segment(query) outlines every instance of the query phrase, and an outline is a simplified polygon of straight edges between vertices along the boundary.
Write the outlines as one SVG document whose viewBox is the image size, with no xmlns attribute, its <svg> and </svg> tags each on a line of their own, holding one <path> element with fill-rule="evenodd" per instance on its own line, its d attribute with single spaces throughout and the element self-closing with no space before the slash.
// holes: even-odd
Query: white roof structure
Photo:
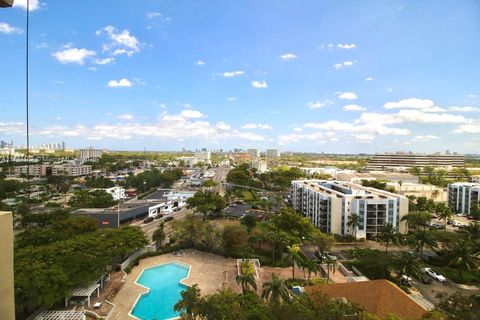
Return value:
<svg viewBox="0 0 480 320">
<path fill-rule="evenodd" d="M 90 285 L 91 286 L 81 288 L 77 288 L 72 291 L 71 296 L 82 297 L 87 297 L 92 295 L 92 293 L 96 291 L 100 286 L 100 284 L 98 283 L 94 283 Z"/>
<path fill-rule="evenodd" d="M 35 320 L 85 320 L 86 318 L 85 313 L 82 311 L 70 310 L 52 310 L 48 311 L 44 311 L 42 312 L 33 319 Z"/>
</svg>

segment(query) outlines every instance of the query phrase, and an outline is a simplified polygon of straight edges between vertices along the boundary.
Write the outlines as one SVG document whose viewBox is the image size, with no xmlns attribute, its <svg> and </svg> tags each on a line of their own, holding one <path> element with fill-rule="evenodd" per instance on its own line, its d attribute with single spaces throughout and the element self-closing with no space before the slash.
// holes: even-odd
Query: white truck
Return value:
<svg viewBox="0 0 480 320">
<path fill-rule="evenodd" d="M 159 214 L 167 215 L 172 213 L 174 208 L 172 202 L 169 201 L 169 202 L 160 203 L 149 207 L 148 212 L 148 217 L 150 217 L 154 218 Z"/>
</svg>

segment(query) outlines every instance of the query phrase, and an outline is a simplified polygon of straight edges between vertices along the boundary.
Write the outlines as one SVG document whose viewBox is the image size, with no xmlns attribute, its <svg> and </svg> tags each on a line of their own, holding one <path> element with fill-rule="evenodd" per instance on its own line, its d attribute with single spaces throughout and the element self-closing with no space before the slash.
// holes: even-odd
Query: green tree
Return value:
<svg viewBox="0 0 480 320">
<path fill-rule="evenodd" d="M 392 224 L 391 225 L 390 223 L 383 226 L 377 236 L 378 240 L 384 243 L 385 243 L 385 252 L 389 252 L 388 251 L 389 244 L 393 244 L 396 245 L 400 243 L 400 238 Z"/>
<path fill-rule="evenodd" d="M 460 240 L 452 243 L 447 253 L 448 265 L 457 269 L 460 279 L 463 279 L 463 272 L 469 270 L 473 269 L 478 268 L 479 264 L 479 258 L 477 255 L 479 252 L 478 243 L 473 243 L 469 240 Z"/>
<path fill-rule="evenodd" d="M 287 246 L 287 252 L 289 256 L 291 262 L 292 268 L 292 279 L 295 279 L 295 264 L 300 262 L 302 259 L 300 255 L 300 247 L 296 244 L 294 244 L 290 246 Z"/>
<path fill-rule="evenodd" d="M 480 299 L 474 295 L 466 296 L 462 295 L 459 291 L 449 296 L 443 295 L 439 295 L 440 301 L 436 307 L 436 309 L 445 315 L 447 320 L 478 320 L 480 317 Z"/>
<path fill-rule="evenodd" d="M 443 204 L 443 206 L 438 207 L 437 211 L 438 213 L 438 217 L 443 220 L 444 220 L 444 225 L 445 229 L 444 229 L 446 232 L 447 222 L 447 221 L 453 217 L 453 213 L 451 209 Z"/>
<path fill-rule="evenodd" d="M 165 223 L 163 222 L 162 221 L 154 232 L 152 236 L 152 240 L 156 242 L 155 243 L 157 250 L 161 247 L 161 243 L 165 240 L 166 236 L 164 228 L 165 227 Z"/>
<path fill-rule="evenodd" d="M 425 275 L 421 267 L 418 257 L 408 252 L 402 252 L 400 256 L 396 257 L 394 260 L 394 267 L 400 275 L 413 276 L 419 279 L 423 279 Z"/>
<path fill-rule="evenodd" d="M 255 227 L 257 222 L 255 215 L 250 214 L 246 214 L 240 221 L 240 223 L 245 226 L 249 234 Z"/>
<path fill-rule="evenodd" d="M 200 311 L 199 305 L 201 300 L 200 290 L 197 284 L 187 287 L 181 293 L 181 299 L 174 306 L 174 310 L 180 313 L 182 319 L 193 319 L 191 320 L 197 319 Z"/>
<path fill-rule="evenodd" d="M 278 274 L 272 272 L 271 282 L 265 282 L 262 287 L 263 289 L 262 294 L 262 298 L 269 300 L 275 304 L 279 304 L 281 301 L 288 302 L 290 301 L 290 295 L 286 286 L 283 280 L 279 278 Z"/>
<path fill-rule="evenodd" d="M 348 217 L 347 226 L 353 229 L 353 231 L 355 239 L 357 238 L 357 230 L 360 226 L 361 222 L 361 218 L 359 214 L 355 213 L 353 213 Z"/>
<path fill-rule="evenodd" d="M 231 224 L 233 225 L 228 225 L 224 227 L 222 235 L 224 248 L 225 256 L 228 257 L 232 255 L 242 255 L 244 252 L 248 243 L 248 234 L 246 230 L 242 225 L 236 224 Z"/>
<path fill-rule="evenodd" d="M 246 274 L 241 272 L 236 276 L 236 283 L 240 285 L 241 285 L 242 291 L 244 293 L 248 290 L 250 290 L 250 286 L 255 292 L 257 290 L 257 286 L 253 274 L 249 273 Z"/>
<path fill-rule="evenodd" d="M 408 236 L 411 240 L 411 246 L 416 250 L 414 251 L 419 252 L 423 258 L 423 254 L 424 248 L 428 248 L 432 249 L 437 248 L 438 245 L 435 237 L 431 231 L 425 230 L 419 230 L 412 233 Z"/>
<path fill-rule="evenodd" d="M 224 198 L 217 194 L 210 191 L 199 190 L 201 191 L 196 192 L 194 196 L 188 199 L 187 202 L 188 206 L 192 208 L 196 208 L 197 211 L 202 213 L 204 217 L 204 220 L 206 220 L 208 213 L 220 213 L 223 208 L 225 208 L 226 204 Z"/>
<path fill-rule="evenodd" d="M 183 242 L 195 248 L 196 248 L 196 244 L 201 238 L 204 233 L 205 226 L 205 222 L 195 218 L 195 216 L 189 213 L 183 221 L 179 220 L 174 220 L 172 224 L 174 232 L 175 237 L 181 242 Z"/>
</svg>

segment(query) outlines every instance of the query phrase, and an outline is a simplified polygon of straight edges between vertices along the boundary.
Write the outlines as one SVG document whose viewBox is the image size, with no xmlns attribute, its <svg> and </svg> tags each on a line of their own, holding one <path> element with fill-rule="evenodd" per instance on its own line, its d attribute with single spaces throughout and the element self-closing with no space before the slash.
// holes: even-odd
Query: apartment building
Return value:
<svg viewBox="0 0 480 320">
<path fill-rule="evenodd" d="M 455 167 L 464 167 L 464 155 L 456 155 L 448 154 L 450 155 L 438 154 L 421 154 L 399 153 L 390 153 L 388 154 L 377 154 L 370 158 L 366 166 L 366 170 L 373 171 L 391 170 L 406 169 L 413 167 L 424 167 L 428 166 L 439 167 L 447 169 L 451 169 Z"/>
<path fill-rule="evenodd" d="M 47 173 L 47 165 L 33 164 L 32 164 L 28 166 L 27 165 L 17 166 L 14 167 L 14 175 L 19 176 L 23 174 L 35 177 L 41 177 L 46 175 Z"/>
<path fill-rule="evenodd" d="M 280 153 L 278 149 L 267 149 L 266 152 L 266 157 L 269 159 L 275 159 L 280 157 Z"/>
<path fill-rule="evenodd" d="M 81 156 L 79 156 L 81 160 L 92 159 L 97 159 L 102 157 L 103 151 L 99 149 L 87 148 L 89 149 L 79 149 L 80 155 Z"/>
<path fill-rule="evenodd" d="M 79 165 L 67 163 L 68 164 L 53 165 L 51 169 L 52 171 L 52 175 L 56 176 L 57 175 L 78 176 L 83 176 L 90 175 L 92 172 L 92 166 L 90 165 Z"/>
<path fill-rule="evenodd" d="M 248 153 L 251 157 L 252 158 L 259 158 L 260 156 L 260 151 L 257 149 L 247 149 L 246 153 Z"/>
<path fill-rule="evenodd" d="M 116 186 L 114 187 L 113 187 L 105 189 L 106 192 L 112 195 L 113 200 L 116 201 L 122 200 L 126 198 L 126 196 L 125 189 L 121 187 Z"/>
<path fill-rule="evenodd" d="M 293 207 L 307 217 L 323 232 L 343 235 L 350 234 L 362 238 L 373 239 L 384 225 L 391 224 L 400 232 L 405 232 L 405 223 L 401 221 L 402 217 L 408 213 L 408 199 L 404 196 L 348 182 L 321 180 L 297 180 L 292 182 L 292 189 L 291 198 Z M 354 213 L 360 215 L 360 226 L 355 230 L 347 225 L 349 217 Z"/>
<path fill-rule="evenodd" d="M 263 173 L 267 171 L 268 170 L 268 166 L 266 161 L 260 160 L 255 160 L 251 161 L 251 166 L 252 168 L 257 170 L 258 173 Z"/>
<path fill-rule="evenodd" d="M 195 152 L 194 155 L 194 159 L 198 162 L 211 163 L 211 151 L 203 151 L 201 152 Z"/>
<path fill-rule="evenodd" d="M 470 214 L 475 205 L 475 204 L 480 205 L 480 183 L 457 182 L 448 185 L 448 205 L 455 213 Z"/>
</svg>

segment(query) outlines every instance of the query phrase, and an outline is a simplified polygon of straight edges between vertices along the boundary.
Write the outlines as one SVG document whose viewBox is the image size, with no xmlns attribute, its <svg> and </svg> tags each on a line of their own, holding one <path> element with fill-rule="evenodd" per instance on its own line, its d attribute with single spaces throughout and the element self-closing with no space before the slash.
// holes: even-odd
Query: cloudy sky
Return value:
<svg viewBox="0 0 480 320">
<path fill-rule="evenodd" d="M 64 141 L 71 147 L 93 146 L 126 150 L 179 150 L 183 147 L 190 148 L 276 147 L 282 150 L 347 153 L 410 150 L 418 152 L 451 151 L 470 153 L 480 152 L 480 1 L 463 1 L 367 1 L 243 1 L 113 0 L 107 1 L 31 0 L 31 122 L 32 144 Z M 16 8 L 0 10 L 0 139 L 24 143 L 25 122 L 24 101 L 25 0 L 16 0 Z"/>
</svg>

